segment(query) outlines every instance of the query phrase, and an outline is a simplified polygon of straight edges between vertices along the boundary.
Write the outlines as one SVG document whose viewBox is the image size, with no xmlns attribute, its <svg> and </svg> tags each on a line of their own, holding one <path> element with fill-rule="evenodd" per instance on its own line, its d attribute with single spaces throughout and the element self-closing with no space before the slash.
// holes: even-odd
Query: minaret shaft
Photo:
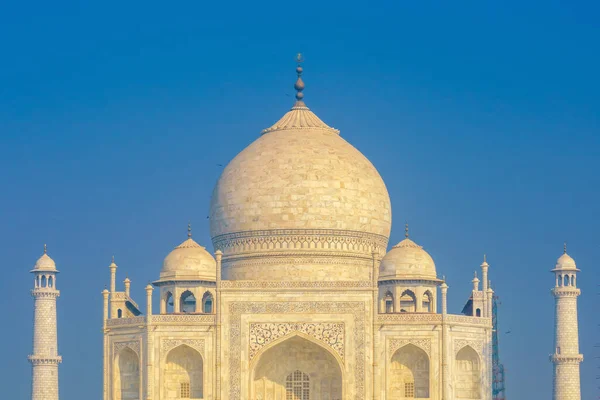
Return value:
<svg viewBox="0 0 600 400">
<path fill-rule="evenodd" d="M 581 291 L 576 286 L 576 277 L 578 270 L 574 261 L 566 252 L 566 247 L 565 252 L 558 260 L 554 270 L 555 276 L 555 286 L 552 291 L 555 301 L 555 330 L 554 351 L 551 357 L 553 364 L 553 400 L 581 400 L 580 381 L 580 364 L 583 360 L 583 356 L 579 352 L 578 316 L 577 307 L 577 299 Z"/>
<path fill-rule="evenodd" d="M 31 293 L 34 300 L 33 352 L 28 358 L 32 365 L 32 385 L 31 400 L 59 400 L 59 392 L 58 367 L 62 360 L 58 354 L 56 301 L 60 294 L 56 287 L 56 276 L 58 272 L 54 262 L 47 254 L 46 247 L 44 245 L 44 254 L 37 261 L 32 272 L 35 276 L 33 289 Z"/>
<path fill-rule="evenodd" d="M 56 300 L 59 295 L 59 291 L 52 288 L 36 288 L 31 292 L 34 299 L 34 322 L 33 345 L 33 354 L 28 358 L 32 364 L 32 400 L 59 400 L 58 369 L 61 358 L 58 354 L 56 307 Z"/>
</svg>

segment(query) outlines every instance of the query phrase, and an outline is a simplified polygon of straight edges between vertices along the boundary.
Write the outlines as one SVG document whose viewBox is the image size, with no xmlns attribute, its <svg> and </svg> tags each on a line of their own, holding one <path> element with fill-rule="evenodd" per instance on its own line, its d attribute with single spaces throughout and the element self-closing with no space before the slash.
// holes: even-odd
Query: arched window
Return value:
<svg viewBox="0 0 600 400">
<path fill-rule="evenodd" d="M 405 290 L 402 294 L 401 298 L 400 299 L 400 304 L 401 312 L 415 312 L 416 310 L 416 298 L 413 292 L 409 290 Z"/>
<path fill-rule="evenodd" d="M 455 397 L 458 399 L 481 399 L 481 368 L 478 354 L 470 346 L 465 346 L 456 354 L 455 367 L 456 372 L 455 377 Z"/>
<path fill-rule="evenodd" d="M 41 282 L 41 287 L 46 287 L 47 285 L 47 279 L 45 275 L 42 275 Z"/>
<path fill-rule="evenodd" d="M 118 318 L 122 318 L 122 311 L 123 310 L 119 309 L 117 311 L 117 316 Z"/>
<path fill-rule="evenodd" d="M 558 277 L 558 285 L 559 287 L 562 286 L 562 275 L 559 274 Z"/>
<path fill-rule="evenodd" d="M 185 313 L 195 313 L 196 311 L 196 299 L 194 295 L 189 291 L 185 291 L 181 296 L 180 301 L 180 312 Z"/>
<path fill-rule="evenodd" d="M 576 277 L 575 275 L 571 275 L 571 284 L 572 286 L 576 286 L 576 280 L 575 282 Z"/>
<path fill-rule="evenodd" d="M 52 289 L 53 285 L 53 278 L 51 275 L 48 279 L 48 287 L 51 287 Z"/>
<path fill-rule="evenodd" d="M 286 378 L 286 399 L 301 400 L 310 400 L 310 383 L 308 375 L 298 370 L 297 370 L 289 374 Z"/>
<path fill-rule="evenodd" d="M 398 350 L 393 355 L 388 373 L 388 398 L 393 399 L 418 398 L 429 398 L 429 359 L 426 352 L 411 343 L 402 347 Z"/>
<path fill-rule="evenodd" d="M 182 345 L 170 351 L 167 357 L 164 372 L 164 384 L 165 396 L 160 398 L 169 399 L 175 399 L 184 398 L 199 399 L 203 397 L 203 361 L 201 355 L 194 349 L 185 345 Z"/>
<path fill-rule="evenodd" d="M 432 296 L 431 292 L 427 291 L 426 291 L 423 296 L 422 303 L 422 311 L 425 312 L 432 312 Z"/>
<path fill-rule="evenodd" d="M 203 312 L 207 314 L 209 314 L 213 313 L 213 297 L 211 293 L 210 292 L 206 292 L 203 296 L 202 302 L 203 306 Z"/>
<path fill-rule="evenodd" d="M 171 292 L 167 292 L 166 296 L 165 297 L 165 308 L 167 313 L 173 313 L 174 311 L 174 301 Z"/>
<path fill-rule="evenodd" d="M 118 355 L 118 359 L 116 363 L 116 368 L 117 372 L 114 386 L 116 400 L 138 399 L 140 396 L 140 382 L 139 359 L 136 353 L 126 346 Z"/>
<path fill-rule="evenodd" d="M 393 295 L 388 291 L 384 299 L 385 307 L 385 313 L 392 313 L 394 312 Z"/>
<path fill-rule="evenodd" d="M 476 311 L 476 315 L 477 317 L 481 317 L 481 309 L 477 308 Z"/>
<path fill-rule="evenodd" d="M 568 275 L 564 275 L 564 286 L 569 286 L 569 277 Z"/>
</svg>

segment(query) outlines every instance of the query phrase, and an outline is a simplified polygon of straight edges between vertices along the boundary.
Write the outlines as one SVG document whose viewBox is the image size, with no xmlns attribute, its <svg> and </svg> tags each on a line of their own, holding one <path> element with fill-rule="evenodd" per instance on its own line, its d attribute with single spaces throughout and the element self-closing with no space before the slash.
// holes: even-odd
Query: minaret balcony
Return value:
<svg viewBox="0 0 600 400">
<path fill-rule="evenodd" d="M 61 363 L 62 361 L 62 357 L 60 356 L 55 356 L 33 355 L 29 355 L 28 359 L 32 365 L 56 365 Z"/>
<path fill-rule="evenodd" d="M 556 297 L 572 297 L 570 296 L 576 297 L 580 295 L 581 291 L 579 288 L 573 287 L 566 287 L 562 286 L 564 287 L 556 287 L 551 290 L 552 294 Z"/>
<path fill-rule="evenodd" d="M 554 363 L 567 364 L 578 364 L 582 362 L 583 360 L 583 355 L 579 354 L 553 354 L 550 356 L 550 360 Z"/>
</svg>

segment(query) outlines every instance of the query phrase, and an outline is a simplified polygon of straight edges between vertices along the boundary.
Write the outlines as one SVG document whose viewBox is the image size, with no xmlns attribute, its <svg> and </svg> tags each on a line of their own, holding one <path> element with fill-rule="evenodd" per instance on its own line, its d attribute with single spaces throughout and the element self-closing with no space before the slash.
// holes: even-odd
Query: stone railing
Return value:
<svg viewBox="0 0 600 400">
<path fill-rule="evenodd" d="M 386 313 L 377 315 L 377 323 L 390 325 L 399 324 L 442 324 L 442 314 L 428 313 Z M 447 315 L 446 320 L 449 325 L 468 325 L 491 326 L 491 318 L 474 317 L 459 315 Z"/>
<path fill-rule="evenodd" d="M 125 326 L 129 327 L 133 326 L 146 325 L 146 316 L 136 316 L 138 317 L 126 318 L 117 318 L 109 319 L 105 322 L 107 327 L 118 327 Z"/>
<path fill-rule="evenodd" d="M 378 314 L 377 318 L 377 322 L 383 324 L 437 324 L 441 323 L 442 319 L 442 315 L 433 313 L 389 313 L 385 314 Z"/>
<path fill-rule="evenodd" d="M 163 314 L 159 315 L 153 315 L 151 318 L 151 324 L 182 324 L 205 325 L 214 325 L 216 318 L 214 314 Z"/>
<path fill-rule="evenodd" d="M 459 315 L 448 315 L 447 320 L 449 324 L 456 325 L 458 324 L 463 325 L 474 325 L 487 326 L 491 327 L 492 323 L 491 318 L 478 317 Z"/>
</svg>

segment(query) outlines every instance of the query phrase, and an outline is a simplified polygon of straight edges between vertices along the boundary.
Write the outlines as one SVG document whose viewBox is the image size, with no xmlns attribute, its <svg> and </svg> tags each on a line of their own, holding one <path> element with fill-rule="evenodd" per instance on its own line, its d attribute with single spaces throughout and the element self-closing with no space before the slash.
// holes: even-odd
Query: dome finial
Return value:
<svg viewBox="0 0 600 400">
<path fill-rule="evenodd" d="M 190 240 L 192 237 L 192 232 L 191 223 L 188 223 L 188 229 L 187 227 L 188 232 L 187 235 Z"/>
<path fill-rule="evenodd" d="M 44 254 L 47 254 L 47 246 L 48 245 L 44 244 Z"/>
<path fill-rule="evenodd" d="M 409 227 L 408 223 L 405 223 L 405 238 L 409 238 Z"/>
<path fill-rule="evenodd" d="M 297 80 L 294 86 L 297 92 L 295 97 L 297 98 L 296 106 L 304 106 L 303 101 L 304 94 L 302 92 L 305 87 L 304 83 L 301 77 L 303 70 L 301 65 L 304 61 L 304 56 L 300 53 L 296 54 L 297 69 L 296 67 L 297 76 Z"/>
<path fill-rule="evenodd" d="M 564 255 L 565 254 L 567 253 L 567 243 L 565 240 L 563 248 Z"/>
</svg>

